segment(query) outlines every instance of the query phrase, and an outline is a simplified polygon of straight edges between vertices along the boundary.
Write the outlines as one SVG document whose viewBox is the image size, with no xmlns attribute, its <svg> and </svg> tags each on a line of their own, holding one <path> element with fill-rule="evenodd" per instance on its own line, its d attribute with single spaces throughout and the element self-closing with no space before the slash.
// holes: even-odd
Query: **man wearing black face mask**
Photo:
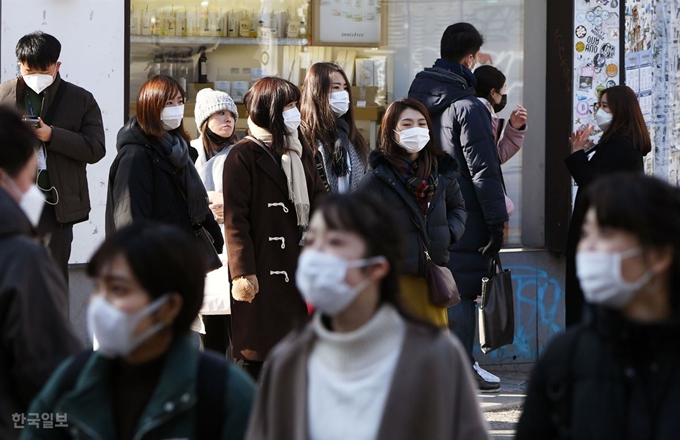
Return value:
<svg viewBox="0 0 680 440">
<path fill-rule="evenodd" d="M 441 58 L 436 60 L 434 66 L 418 73 L 411 86 L 408 96 L 422 102 L 430 113 L 439 145 L 457 160 L 461 170 L 458 180 L 468 213 L 466 231 L 461 240 L 451 246 L 451 255 L 448 265 L 454 276 L 461 296 L 461 303 L 449 309 L 449 322 L 458 323 L 453 329 L 467 351 L 481 391 L 496 392 L 501 388 L 495 377 L 483 378 L 472 355 L 475 333 L 477 311 L 474 300 L 481 294 L 482 277 L 488 276 L 489 261 L 502 247 L 504 223 L 508 221 L 508 216 L 498 154 L 492 131 L 490 113 L 475 95 L 476 79 L 472 72 L 484 41 L 483 37 L 475 27 L 468 23 L 457 23 L 446 28 L 441 40 Z"/>
<path fill-rule="evenodd" d="M 0 105 L 0 138 L 3 142 L 0 154 L 0 440 L 16 440 L 22 431 L 14 428 L 13 418 L 26 414 L 30 402 L 47 381 L 60 362 L 80 349 L 80 344 L 71 331 L 66 314 L 68 299 L 66 286 L 56 264 L 50 259 L 46 250 L 38 243 L 35 229 L 45 202 L 43 195 L 36 187 L 37 155 L 35 149 L 38 143 L 32 131 L 12 109 Z"/>
<path fill-rule="evenodd" d="M 101 111 L 91 93 L 62 79 L 59 73 L 61 44 L 55 37 L 37 31 L 21 38 L 16 47 L 16 54 L 20 69 L 20 76 L 0 84 L 0 104 L 11 106 L 34 122 L 34 132 L 42 143 L 38 152 L 38 174 L 36 182 L 45 195 L 45 204 L 38 230 L 53 259 L 57 262 L 68 284 L 68 265 L 73 237 L 73 225 L 89 219 L 90 203 L 85 165 L 96 163 L 105 156 L 104 133 Z"/>
</svg>

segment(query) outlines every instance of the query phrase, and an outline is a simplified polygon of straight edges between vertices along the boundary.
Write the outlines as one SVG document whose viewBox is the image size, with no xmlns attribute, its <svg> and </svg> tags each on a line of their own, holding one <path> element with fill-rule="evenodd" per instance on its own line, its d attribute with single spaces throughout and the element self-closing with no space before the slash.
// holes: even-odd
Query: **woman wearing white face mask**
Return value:
<svg viewBox="0 0 680 440">
<path fill-rule="evenodd" d="M 126 225 L 142 219 L 148 219 L 175 226 L 187 232 L 192 232 L 204 226 L 214 241 L 214 247 L 218 253 L 222 252 L 224 240 L 219 227 L 208 205 L 207 193 L 189 154 L 189 137 L 182 125 L 184 113 L 184 91 L 173 78 L 158 75 L 147 80 L 141 88 L 137 100 L 137 115 L 131 118 L 118 133 L 117 144 L 118 153 L 110 169 L 105 220 L 107 235 Z"/>
<path fill-rule="evenodd" d="M 596 118 L 603 136 L 597 145 L 593 145 L 593 141 L 588 139 L 595 127 L 588 126 L 574 133 L 570 139 L 573 153 L 566 159 L 566 164 L 578 187 L 574 209 L 570 223 L 567 241 L 566 294 L 566 325 L 573 325 L 581 321 L 583 304 L 583 294 L 576 277 L 575 254 L 585 212 L 578 208 L 580 199 L 583 193 L 593 181 L 604 175 L 619 172 L 628 172 L 643 173 L 643 157 L 651 151 L 651 140 L 635 93 L 626 86 L 615 86 L 603 91 L 600 97 L 599 108 L 596 114 Z"/>
<path fill-rule="evenodd" d="M 140 221 L 108 237 L 88 265 L 88 274 L 94 278 L 95 288 L 87 313 L 88 324 L 99 344 L 97 352 L 84 352 L 64 362 L 29 408 L 38 413 L 68 413 L 67 427 L 40 431 L 40 426 L 27 427 L 22 434 L 27 438 L 59 439 L 102 438 L 132 439 L 199 438 L 243 438 L 256 387 L 249 377 L 217 354 L 201 353 L 188 335 L 190 326 L 202 305 L 205 269 L 198 250 L 190 235 L 169 225 Z"/>
<path fill-rule="evenodd" d="M 582 201 L 586 215 L 577 255 L 577 271 L 586 299 L 593 311 L 588 320 L 553 339 L 534 370 L 516 439 L 534 439 L 565 438 L 559 433 L 569 433 L 568 438 L 584 440 L 609 439 L 675 439 L 680 428 L 677 410 L 680 400 L 680 261 L 680 190 L 658 179 L 641 175 L 622 174 L 604 178 L 593 184 Z"/>
<path fill-rule="evenodd" d="M 356 190 L 361 179 L 367 171 L 369 149 L 368 145 L 355 125 L 354 116 L 351 100 L 351 90 L 349 82 L 343 70 L 334 63 L 323 62 L 314 64 L 308 70 L 303 84 L 301 102 L 301 131 L 308 144 L 314 148 L 317 167 L 326 188 L 333 193 L 344 193 Z"/>
<path fill-rule="evenodd" d="M 430 135 L 432 126 L 427 110 L 417 100 L 403 99 L 392 103 L 388 108 L 383 119 L 380 151 L 372 152 L 370 158 L 372 170 L 363 179 L 360 186 L 361 190 L 369 191 L 380 196 L 393 211 L 394 220 L 400 222 L 406 233 L 406 257 L 402 280 L 402 301 L 410 312 L 439 326 L 446 327 L 448 323 L 446 307 L 435 306 L 429 298 L 426 277 L 426 264 L 428 256 L 436 265 L 445 266 L 449 259 L 449 246 L 461 238 L 465 230 L 467 212 L 457 179 L 458 167 L 454 159 L 438 148 Z"/>
<path fill-rule="evenodd" d="M 229 272 L 232 279 L 232 355 L 253 377 L 258 377 L 261 368 L 271 348 L 296 326 L 307 321 L 307 308 L 295 285 L 295 273 L 297 258 L 310 215 L 325 190 L 315 167 L 311 152 L 299 135 L 300 114 L 296 105 L 300 98 L 300 91 L 294 84 L 279 78 L 267 77 L 256 82 L 243 98 L 248 116 L 248 135 L 233 147 L 225 162 L 223 180 L 225 213 L 224 225 L 227 242 Z"/>
<path fill-rule="evenodd" d="M 316 309 L 312 322 L 289 337 L 275 348 L 265 368 L 254 412 L 249 425 L 247 438 L 252 440 L 295 439 L 323 440 L 329 439 L 377 440 L 435 439 L 489 439 L 463 348 L 448 332 L 409 317 L 401 309 L 399 297 L 399 268 L 403 259 L 402 234 L 390 211 L 377 196 L 359 191 L 352 195 L 330 195 L 312 218 L 305 247 L 298 264 L 297 283 L 302 294 Z"/>
</svg>

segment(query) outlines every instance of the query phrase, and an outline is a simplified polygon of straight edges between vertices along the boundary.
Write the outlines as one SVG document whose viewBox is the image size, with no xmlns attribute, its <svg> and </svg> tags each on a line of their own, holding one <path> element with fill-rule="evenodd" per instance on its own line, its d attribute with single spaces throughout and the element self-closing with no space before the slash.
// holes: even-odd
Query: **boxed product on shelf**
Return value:
<svg viewBox="0 0 680 440">
<path fill-rule="evenodd" d="M 235 103 L 243 103 L 243 97 L 248 90 L 250 86 L 249 81 L 231 81 L 231 96 Z"/>
<path fill-rule="evenodd" d="M 220 91 L 222 91 L 230 95 L 231 95 L 231 81 L 215 81 L 214 84 L 214 89 Z"/>
</svg>

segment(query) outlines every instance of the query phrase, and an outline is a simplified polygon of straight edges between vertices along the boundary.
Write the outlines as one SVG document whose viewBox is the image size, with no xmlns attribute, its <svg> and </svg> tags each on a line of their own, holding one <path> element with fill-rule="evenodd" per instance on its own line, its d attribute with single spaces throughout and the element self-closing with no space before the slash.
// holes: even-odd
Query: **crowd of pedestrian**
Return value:
<svg viewBox="0 0 680 440">
<path fill-rule="evenodd" d="M 483 369 L 473 356 L 478 303 L 484 277 L 503 244 L 508 220 L 515 207 L 506 190 L 501 166 L 522 148 L 528 120 L 527 109 L 517 105 L 506 121 L 499 116 L 507 104 L 507 80 L 501 71 L 488 64 L 475 69 L 485 39 L 471 23 L 449 25 L 441 39 L 441 57 L 415 77 L 406 98 L 391 102 L 384 114 L 378 148 L 372 151 L 356 126 L 349 78 L 337 64 L 322 62 L 309 67 L 301 89 L 283 78 L 262 77 L 244 96 L 247 129 L 243 136 L 235 130 L 240 112 L 229 94 L 205 88 L 196 95 L 195 120 L 199 138 L 192 140 L 184 127 L 186 92 L 172 77 L 150 77 L 138 91 L 136 113 L 118 132 L 115 159 L 110 167 L 106 205 L 106 238 L 86 267 L 95 287 L 86 313 L 89 330 L 98 350 L 83 350 L 68 323 L 68 270 L 73 224 L 88 219 L 90 205 L 85 169 L 105 156 L 102 116 L 92 94 L 59 78 L 60 43 L 41 31 L 22 37 L 16 49 L 21 75 L 0 85 L 0 303 L 0 439 L 312 439 L 489 439 L 476 392 L 499 392 L 501 379 Z M 573 133 L 567 165 L 579 188 L 569 235 L 567 274 L 568 324 L 578 324 L 550 344 L 532 379 L 517 438 L 671 438 L 678 422 L 672 413 L 680 371 L 678 304 L 680 192 L 656 179 L 631 174 L 606 176 L 620 171 L 642 174 L 642 158 L 652 147 L 634 92 L 622 85 L 602 91 L 596 118 L 603 136 L 596 146 L 590 139 L 594 126 Z M 433 300 L 431 266 L 452 273 L 461 302 L 451 307 Z M 61 429 L 15 428 L 26 414 L 68 415 Z"/>
</svg>

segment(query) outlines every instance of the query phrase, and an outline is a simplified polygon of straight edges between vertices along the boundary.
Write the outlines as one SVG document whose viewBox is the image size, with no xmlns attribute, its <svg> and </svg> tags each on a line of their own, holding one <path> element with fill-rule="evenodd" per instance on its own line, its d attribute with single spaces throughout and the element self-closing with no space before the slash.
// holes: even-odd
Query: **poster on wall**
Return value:
<svg viewBox="0 0 680 440">
<path fill-rule="evenodd" d="M 315 5 L 315 16 L 313 38 L 313 44 L 330 46 L 334 45 L 349 46 L 361 46 L 376 47 L 381 45 L 382 39 L 382 4 L 381 0 L 319 0 Z"/>
<path fill-rule="evenodd" d="M 598 141 L 601 131 L 595 121 L 595 114 L 599 108 L 598 103 L 600 94 L 605 89 L 619 84 L 621 67 L 619 62 L 620 52 L 620 33 L 619 0 L 575 0 L 574 47 L 575 89 L 573 116 L 574 130 L 582 129 L 587 125 L 595 126 L 594 141 Z"/>
</svg>

